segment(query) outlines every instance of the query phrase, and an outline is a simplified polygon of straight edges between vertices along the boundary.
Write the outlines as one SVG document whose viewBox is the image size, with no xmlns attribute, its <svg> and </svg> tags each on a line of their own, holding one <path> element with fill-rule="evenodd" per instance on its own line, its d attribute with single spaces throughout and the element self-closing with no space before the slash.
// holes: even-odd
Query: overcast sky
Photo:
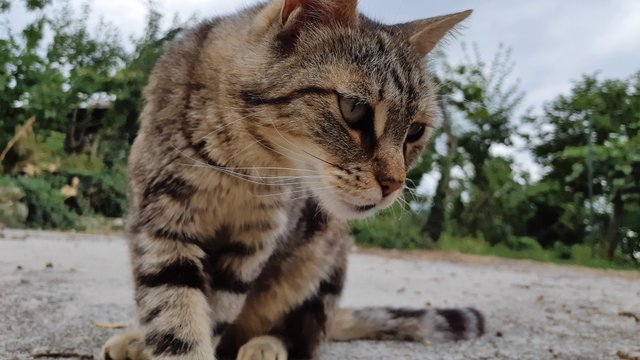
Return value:
<svg viewBox="0 0 640 360">
<path fill-rule="evenodd" d="M 550 0 L 524 1 L 492 0 L 459 0 L 453 1 L 431 0 L 360 0 L 360 11 L 369 16 L 386 23 L 396 23 L 474 8 L 474 14 L 465 23 L 465 27 L 457 39 L 449 42 L 444 49 L 453 62 L 461 57 L 460 42 L 477 43 L 484 58 L 490 60 L 501 42 L 513 49 L 513 59 L 516 63 L 514 77 L 519 78 L 526 93 L 526 104 L 538 107 L 558 94 L 569 90 L 572 80 L 580 79 L 581 74 L 599 72 L 605 77 L 625 77 L 640 69 L 640 0 Z M 142 30 L 147 9 L 145 0 L 88 0 L 94 11 L 90 22 L 95 25 L 99 16 L 114 24 L 124 34 L 139 34 Z M 199 19 L 225 14 L 258 2 L 254 0 L 155 0 L 169 22 L 176 13 L 184 20 L 195 14 Z M 12 14 L 12 23 L 19 25 L 24 24 L 24 15 L 20 10 Z M 69 0 L 77 8 L 87 0 Z"/>
<path fill-rule="evenodd" d="M 627 77 L 640 69 L 640 0 L 547 0 L 525 1 L 491 0 L 459 0 L 453 1 L 431 0 L 361 0 L 359 7 L 364 14 L 385 23 L 396 23 L 474 8 L 474 14 L 465 23 L 465 27 L 457 38 L 448 42 L 444 49 L 451 61 L 456 63 L 461 57 L 461 41 L 478 44 L 483 57 L 489 61 L 501 43 L 512 48 L 515 64 L 514 77 L 521 80 L 521 87 L 526 94 L 524 107 L 533 106 L 538 112 L 543 104 L 561 93 L 567 93 L 571 87 L 571 82 L 580 78 L 582 74 L 599 72 L 602 77 Z M 145 0 L 88 0 L 94 10 L 90 22 L 95 27 L 100 16 L 117 27 L 124 35 L 141 33 L 147 9 Z M 168 22 L 177 14 L 184 20 L 195 14 L 200 19 L 229 13 L 258 1 L 252 0 L 155 0 Z M 18 10 L 11 14 L 11 26 L 22 26 L 27 20 L 23 12 Z M 525 156 L 516 156 L 526 169 L 539 173 Z M 74 7 L 78 8 L 87 0 L 69 0 Z"/>
</svg>

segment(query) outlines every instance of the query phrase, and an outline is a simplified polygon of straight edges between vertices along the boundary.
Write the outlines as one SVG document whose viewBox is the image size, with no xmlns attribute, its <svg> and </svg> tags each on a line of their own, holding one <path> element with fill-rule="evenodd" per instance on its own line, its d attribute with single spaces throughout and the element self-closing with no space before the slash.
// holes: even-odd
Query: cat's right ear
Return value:
<svg viewBox="0 0 640 360">
<path fill-rule="evenodd" d="M 408 37 L 409 42 L 416 52 L 423 56 L 427 54 L 449 33 L 462 21 L 471 15 L 472 10 L 469 10 L 442 16 L 419 20 L 408 23 L 395 25 L 401 32 Z"/>
</svg>

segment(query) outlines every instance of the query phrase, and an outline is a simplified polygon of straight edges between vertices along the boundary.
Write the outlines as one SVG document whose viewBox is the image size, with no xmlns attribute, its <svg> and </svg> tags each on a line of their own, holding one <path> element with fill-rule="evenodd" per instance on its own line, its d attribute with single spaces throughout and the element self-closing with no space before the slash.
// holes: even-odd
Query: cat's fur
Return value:
<svg viewBox="0 0 640 360">
<path fill-rule="evenodd" d="M 106 359 L 213 359 L 216 351 L 220 358 L 260 359 L 310 358 L 323 339 L 347 340 L 363 338 L 428 341 L 469 338 L 485 331 L 482 316 L 474 309 L 424 310 L 374 308 L 334 311 L 343 285 L 350 239 L 346 219 L 366 217 L 391 204 L 400 196 L 405 174 L 427 142 L 429 128 L 436 118 L 435 89 L 425 70 L 424 57 L 454 25 L 468 16 L 468 12 L 393 26 L 382 25 L 356 13 L 356 0 L 278 0 L 201 24 L 175 40 L 156 64 L 145 92 L 146 103 L 141 118 L 141 128 L 132 149 L 129 164 L 131 212 L 128 227 L 138 310 L 142 332 L 116 336 L 105 345 L 103 355 Z M 346 124 L 340 103 L 341 96 L 365 105 L 371 116 L 354 126 Z M 427 125 L 424 135 L 405 142 L 410 125 L 415 122 Z"/>
</svg>

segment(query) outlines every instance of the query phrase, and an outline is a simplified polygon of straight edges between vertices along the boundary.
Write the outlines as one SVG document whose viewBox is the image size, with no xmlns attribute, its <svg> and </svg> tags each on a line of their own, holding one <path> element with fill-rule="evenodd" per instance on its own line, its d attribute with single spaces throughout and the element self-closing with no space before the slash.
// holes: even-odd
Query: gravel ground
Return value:
<svg viewBox="0 0 640 360">
<path fill-rule="evenodd" d="M 640 315 L 640 272 L 606 271 L 447 253 L 363 251 L 352 254 L 343 304 L 349 306 L 382 305 L 452 307 L 473 305 L 485 313 L 488 320 L 488 334 L 477 340 L 431 345 L 394 342 L 359 342 L 326 344 L 321 351 L 322 359 L 640 359 L 640 323 L 632 315 Z M 120 323 L 133 324 L 135 318 L 125 242 L 120 237 L 4 230 L 0 242 L 0 359 L 92 358 L 105 340 L 118 330 L 96 326 L 95 322 L 111 324 Z"/>
</svg>

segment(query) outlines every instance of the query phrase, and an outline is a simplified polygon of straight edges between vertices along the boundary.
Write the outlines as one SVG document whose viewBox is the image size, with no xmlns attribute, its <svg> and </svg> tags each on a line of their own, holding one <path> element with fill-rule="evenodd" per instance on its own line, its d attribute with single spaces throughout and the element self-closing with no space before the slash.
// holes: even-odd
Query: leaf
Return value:
<svg viewBox="0 0 640 360">
<path fill-rule="evenodd" d="M 572 173 L 569 175 L 565 177 L 565 181 L 569 183 L 573 182 L 575 180 L 580 176 L 581 176 L 584 171 L 584 167 L 582 163 L 574 163 L 572 167 Z"/>
<path fill-rule="evenodd" d="M 620 188 L 624 187 L 626 183 L 624 178 L 617 178 L 615 179 L 614 179 L 612 183 L 615 188 Z"/>
<path fill-rule="evenodd" d="M 110 329 L 123 329 L 129 327 L 129 323 L 114 323 L 98 322 L 94 322 L 94 324 L 97 328 Z"/>
</svg>

